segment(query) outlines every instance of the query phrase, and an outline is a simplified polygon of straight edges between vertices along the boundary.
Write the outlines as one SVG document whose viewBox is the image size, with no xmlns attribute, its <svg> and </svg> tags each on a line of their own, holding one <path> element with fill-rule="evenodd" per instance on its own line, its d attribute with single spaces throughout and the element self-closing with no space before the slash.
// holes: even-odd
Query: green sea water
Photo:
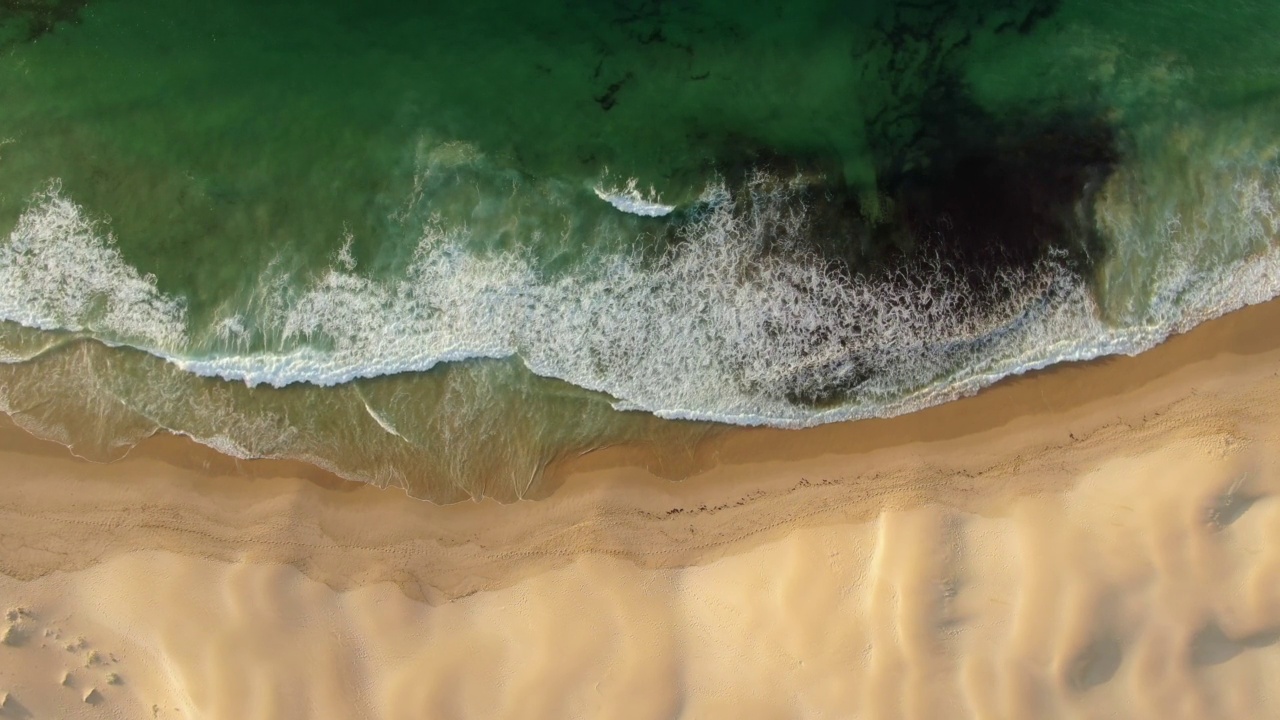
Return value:
<svg viewBox="0 0 1280 720">
<path fill-rule="evenodd" d="M 356 479 L 403 486 L 431 500 L 535 495 L 540 468 L 553 458 L 617 442 L 651 442 L 681 453 L 722 423 L 794 426 L 898 413 L 969 394 L 1001 377 L 1058 362 L 1144 349 L 1209 317 L 1280 293 L 1275 193 L 1280 187 L 1280 48 L 1264 29 L 1280 25 L 1276 3 L 1050 1 L 729 3 L 721 0 L 539 3 L 486 0 L 462 4 L 122 0 L 0 0 L 0 399 L 17 420 L 94 458 L 110 459 L 155 430 L 181 432 L 234 455 L 305 458 Z"/>
</svg>

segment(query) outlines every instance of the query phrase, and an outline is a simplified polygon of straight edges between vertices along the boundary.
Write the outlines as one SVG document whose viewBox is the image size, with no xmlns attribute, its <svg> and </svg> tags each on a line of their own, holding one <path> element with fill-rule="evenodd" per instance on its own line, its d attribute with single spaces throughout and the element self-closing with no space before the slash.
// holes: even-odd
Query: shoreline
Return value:
<svg viewBox="0 0 1280 720">
<path fill-rule="evenodd" d="M 634 447 L 616 446 L 553 464 L 556 490 L 540 500 L 435 504 L 339 478 L 301 462 L 230 459 L 180 436 L 156 435 L 113 464 L 91 464 L 8 423 L 0 424 L 0 604 L 6 607 L 0 661 L 0 710 L 61 717 L 243 718 L 464 717 L 508 718 L 835 717 L 1258 717 L 1273 714 L 1280 639 L 1280 411 L 1270 399 L 1280 396 L 1280 301 L 1215 319 L 1142 355 L 1060 367 L 1005 381 L 973 397 L 901 417 L 800 430 L 738 429 L 708 438 L 683 465 Z"/>
<path fill-rule="evenodd" d="M 864 521 L 887 509 L 935 504 L 977 512 L 996 512 L 1013 498 L 1069 490 L 1073 473 L 1122 446 L 1149 442 L 1158 434 L 1184 435 L 1187 430 L 1164 415 L 1203 411 L 1199 389 L 1261 379 L 1280 356 L 1280 303 L 1274 300 L 1210 321 L 1143 354 L 1054 367 L 1005 380 L 973 396 L 902 416 L 831 424 L 808 429 L 728 428 L 709 437 L 684 461 L 623 444 L 551 462 L 539 497 L 505 504 L 489 499 L 438 505 L 387 489 L 350 481 L 302 461 L 233 459 L 182 436 L 160 433 L 142 441 L 121 460 L 103 465 L 73 457 L 64 446 L 29 435 L 6 417 L 0 427 L 0 455 L 5 457 L 10 494 L 0 502 L 0 515 L 14 517 L 13 482 L 54 473 L 66 491 L 46 493 L 27 488 L 17 496 L 25 503 L 39 492 L 44 520 L 57 523 L 83 512 L 103 518 L 80 525 L 124 531 L 129 524 L 109 520 L 113 504 L 121 515 L 130 515 L 124 497 L 143 507 L 168 507 L 195 527 L 226 522 L 260 502 L 290 507 L 292 525 L 274 524 L 269 532 L 329 534 L 327 548 L 339 552 L 347 538 L 315 519 L 334 517 L 334 528 L 356 524 L 336 519 L 350 509 L 368 517 L 390 514 L 397 520 L 354 535 L 371 542 L 363 550 L 398 555 L 410 547 L 425 550 L 414 528 L 431 528 L 439 556 L 408 573 L 418 577 L 439 573 L 452 563 L 515 572 L 516 558 L 558 557 L 553 543 L 572 534 L 576 551 L 624 557 L 647 568 L 695 565 L 807 524 Z M 406 593 L 438 603 L 486 587 L 456 579 Z M 73 567 L 41 562 L 26 565 L 9 554 L 0 572 L 22 579 Z M 654 546 L 649 535 L 669 536 L 673 527 L 682 527 L 682 539 Z M 296 552 L 263 552 L 270 562 L 297 563 Z M 199 552 L 225 557 L 238 541 L 224 536 L 226 548 L 202 547 Z M 359 584 L 317 569 L 336 588 Z M 146 547 L 144 527 L 136 526 L 129 546 Z M 471 542 L 484 547 L 471 554 L 458 549 Z M 216 509 L 228 515 L 201 517 Z"/>
</svg>

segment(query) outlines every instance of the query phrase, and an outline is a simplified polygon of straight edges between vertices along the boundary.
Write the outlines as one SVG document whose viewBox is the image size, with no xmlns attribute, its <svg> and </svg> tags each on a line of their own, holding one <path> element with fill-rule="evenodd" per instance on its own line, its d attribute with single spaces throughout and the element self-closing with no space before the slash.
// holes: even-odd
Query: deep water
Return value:
<svg viewBox="0 0 1280 720">
<path fill-rule="evenodd" d="M 1280 50 L 1263 28 L 1280 27 L 1280 7 L 1266 2 L 1165 4 L 1071 0 L 839 3 L 624 2 L 290 3 L 237 0 L 0 0 L 0 401 L 19 422 L 88 456 L 109 460 L 149 433 L 170 429 L 240 457 L 299 457 L 367 482 L 401 485 L 432 500 L 536 495 L 541 468 L 554 458 L 617 442 L 656 442 L 678 454 L 721 423 L 798 426 L 906 412 L 965 395 L 1014 372 L 1106 354 L 1139 352 L 1203 320 L 1279 293 L 1277 115 Z"/>
</svg>

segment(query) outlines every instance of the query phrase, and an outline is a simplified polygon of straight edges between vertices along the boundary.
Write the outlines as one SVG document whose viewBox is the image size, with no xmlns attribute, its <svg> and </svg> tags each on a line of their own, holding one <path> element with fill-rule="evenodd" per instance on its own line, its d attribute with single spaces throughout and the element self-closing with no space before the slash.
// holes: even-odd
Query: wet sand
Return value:
<svg viewBox="0 0 1280 720">
<path fill-rule="evenodd" d="M 1280 445 L 1280 303 L 1270 302 L 1209 323 L 1144 355 L 1058 368 L 1003 382 L 978 396 L 903 417 L 794 431 L 736 430 L 710 438 L 691 460 L 674 461 L 624 446 L 554 463 L 546 497 L 507 505 L 486 501 L 437 506 L 340 479 L 301 463 L 232 460 L 176 436 L 153 437 L 114 465 L 92 465 L 9 424 L 0 429 L 0 632 L 0 717 L 433 718 L 756 718 L 1249 718 L 1280 714 Z"/>
</svg>

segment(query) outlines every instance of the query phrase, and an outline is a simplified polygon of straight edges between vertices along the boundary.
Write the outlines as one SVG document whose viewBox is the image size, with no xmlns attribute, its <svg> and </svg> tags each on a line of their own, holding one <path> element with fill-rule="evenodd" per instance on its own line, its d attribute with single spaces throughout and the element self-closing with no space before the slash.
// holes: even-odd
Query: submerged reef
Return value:
<svg viewBox="0 0 1280 720">
<path fill-rule="evenodd" d="M 33 42 L 54 31 L 59 24 L 79 22 L 82 9 L 88 4 L 88 0 L 0 0 L 0 48 L 18 42 Z"/>
</svg>

